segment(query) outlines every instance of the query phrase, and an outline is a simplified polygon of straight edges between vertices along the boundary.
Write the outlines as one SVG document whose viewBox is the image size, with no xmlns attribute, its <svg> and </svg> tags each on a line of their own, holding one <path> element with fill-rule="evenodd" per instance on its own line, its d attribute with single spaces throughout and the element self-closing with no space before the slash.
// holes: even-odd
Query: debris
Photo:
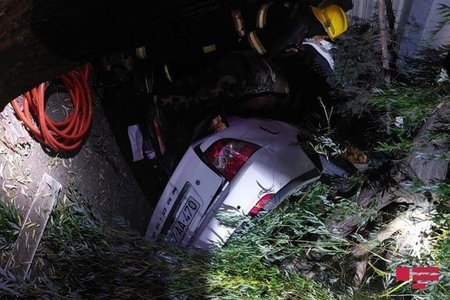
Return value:
<svg viewBox="0 0 450 300">
<path fill-rule="evenodd" d="M 0 139 L 8 148 L 17 153 L 23 155 L 28 155 L 31 151 L 31 145 L 32 140 L 29 134 L 22 124 L 17 118 L 14 114 L 11 104 L 8 104 L 0 114 Z"/>
</svg>

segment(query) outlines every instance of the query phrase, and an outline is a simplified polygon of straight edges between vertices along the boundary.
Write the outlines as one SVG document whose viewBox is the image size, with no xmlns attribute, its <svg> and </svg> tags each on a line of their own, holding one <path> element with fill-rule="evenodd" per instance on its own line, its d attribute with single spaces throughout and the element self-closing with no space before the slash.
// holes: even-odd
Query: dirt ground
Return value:
<svg viewBox="0 0 450 300">
<path fill-rule="evenodd" d="M 132 170 L 125 160 L 117 144 L 98 99 L 94 97 L 94 104 L 92 125 L 85 142 L 78 152 L 70 156 L 52 155 L 46 152 L 40 144 L 30 137 L 14 114 L 12 107 L 8 105 L 3 111 L 0 116 L 1 141 L 0 146 L 0 181 L 2 190 L 1 195 L 5 201 L 13 201 L 25 212 L 31 202 L 43 175 L 47 173 L 61 183 L 63 187 L 61 197 L 70 188 L 74 188 L 94 208 L 104 215 L 105 220 L 111 221 L 114 216 L 123 216 L 138 233 L 144 234 L 152 212 L 151 202 L 156 200 L 147 197 L 133 175 Z M 16 139 L 18 135 L 23 137 Z M 59 106 L 58 102 L 54 105 Z"/>
</svg>

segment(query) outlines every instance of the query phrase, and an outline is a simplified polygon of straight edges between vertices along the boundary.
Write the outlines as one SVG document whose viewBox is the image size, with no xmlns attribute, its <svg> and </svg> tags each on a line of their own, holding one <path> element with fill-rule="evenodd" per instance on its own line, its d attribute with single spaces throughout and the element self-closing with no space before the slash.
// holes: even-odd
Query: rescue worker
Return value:
<svg viewBox="0 0 450 300">
<path fill-rule="evenodd" d="M 202 69 L 231 51 L 236 50 L 252 50 L 261 55 L 270 56 L 273 52 L 282 51 L 291 44 L 301 44 L 304 38 L 316 36 L 325 36 L 333 41 L 346 31 L 348 25 L 345 11 L 340 5 L 349 10 L 352 6 L 352 0 L 329 0 L 325 1 L 309 0 L 284 0 L 271 2 L 261 1 L 256 2 L 241 1 L 232 5 L 227 9 L 219 10 L 206 14 L 194 24 L 187 24 L 186 28 L 175 37 L 169 37 L 165 36 L 152 38 L 148 45 L 136 49 L 135 56 L 142 59 L 150 59 L 156 68 L 156 72 L 164 76 L 169 82 L 173 82 L 177 79 L 193 73 L 197 70 Z M 327 6 L 322 7 L 323 2 L 326 2 Z"/>
<path fill-rule="evenodd" d="M 229 51 L 228 55 L 216 60 L 217 63 L 201 67 L 197 64 L 195 70 L 203 70 L 190 77 L 182 77 L 193 79 L 183 86 L 188 86 L 190 90 L 180 89 L 175 85 L 170 85 L 171 90 L 156 88 L 157 93 L 156 100 L 159 104 L 173 111 L 185 111 L 196 106 L 196 112 L 201 108 L 207 109 L 215 104 L 220 99 L 228 98 L 227 103 L 239 106 L 246 104 L 255 109 L 270 109 L 274 104 L 281 105 L 288 101 L 289 85 L 296 86 L 299 79 L 295 72 L 305 72 L 304 66 L 315 68 L 314 72 L 318 74 L 318 82 L 326 81 L 333 67 L 315 50 L 302 44 L 304 38 L 313 37 L 318 43 L 325 38 L 334 40 L 347 29 L 347 20 L 344 10 L 335 4 L 323 8 L 315 7 L 302 7 L 296 2 L 290 1 L 265 3 L 257 5 L 258 9 L 255 17 L 245 23 L 242 15 L 253 15 L 242 10 L 232 10 L 231 15 L 234 22 L 235 34 L 239 35 L 239 40 L 235 47 L 238 51 Z M 282 32 L 286 34 L 280 34 L 280 26 L 268 26 L 269 21 L 275 22 L 275 20 L 285 20 Z M 175 77 L 166 64 L 165 71 L 169 79 L 174 80 Z M 287 47 L 296 50 L 295 54 L 285 54 Z M 288 17 L 291 12 L 298 14 L 293 17 Z M 309 91 L 300 91 L 296 90 L 296 94 Z M 253 97 L 252 102 L 244 100 Z M 281 72 L 277 64 L 284 68 Z M 219 53 L 218 47 L 213 53 Z M 294 9 L 289 5 L 297 5 Z M 318 90 L 326 91 L 325 87 Z"/>
<path fill-rule="evenodd" d="M 347 17 L 343 9 L 339 6 L 335 4 L 322 8 L 312 6 L 310 10 L 301 7 L 296 3 L 288 2 L 284 2 L 282 6 L 276 2 L 271 2 L 266 4 L 261 5 L 257 12 L 255 26 L 246 25 L 247 30 L 238 30 L 240 27 L 235 28 L 238 32 L 245 31 L 245 35 L 241 37 L 240 48 L 250 48 L 262 55 L 269 53 L 270 54 L 284 49 L 291 44 L 301 44 L 304 39 L 308 37 L 321 36 L 327 35 L 332 40 L 334 40 L 347 30 Z"/>
</svg>

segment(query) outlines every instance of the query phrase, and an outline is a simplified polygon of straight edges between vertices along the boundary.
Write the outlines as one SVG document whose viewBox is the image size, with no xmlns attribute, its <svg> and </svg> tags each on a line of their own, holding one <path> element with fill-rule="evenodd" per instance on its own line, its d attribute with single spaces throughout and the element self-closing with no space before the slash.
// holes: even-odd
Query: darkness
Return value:
<svg viewBox="0 0 450 300">
<path fill-rule="evenodd" d="M 94 68 L 96 88 L 99 92 L 107 119 L 125 158 L 151 203 L 155 204 L 165 181 L 180 155 L 180 149 L 173 148 L 187 146 L 188 137 L 178 145 L 172 143 L 172 157 L 167 158 L 160 154 L 160 164 L 171 164 L 154 168 L 149 161 L 133 162 L 127 132 L 127 126 L 138 123 L 144 129 L 148 128 L 150 137 L 156 145 L 155 129 L 152 123 L 152 96 L 156 94 L 175 92 L 187 95 L 219 79 L 219 75 L 198 77 L 204 69 L 215 68 L 215 64 L 233 51 L 246 51 L 250 48 L 245 39 L 237 40 L 233 21 L 230 17 L 230 9 L 238 7 L 247 17 L 245 24 L 249 32 L 256 22 L 256 14 L 262 2 L 253 0 L 241 1 L 221 0 L 189 1 L 135 1 L 115 2 L 82 0 L 75 2 L 66 0 L 56 1 L 34 1 L 30 24 L 33 32 L 50 52 L 73 61 L 89 60 Z M 315 54 L 310 51 L 286 54 L 279 50 L 313 35 L 326 35 L 321 25 L 312 15 L 308 5 L 319 5 L 321 1 L 313 0 L 303 2 L 288 1 L 274 10 L 271 25 L 262 28 L 260 38 L 270 52 L 266 56 L 287 79 L 290 90 L 289 94 L 280 94 L 269 89 L 259 95 L 271 98 L 275 105 L 258 109 L 240 109 L 241 103 L 257 94 L 246 95 L 240 94 L 232 99 L 222 96 L 189 110 L 179 111 L 171 109 L 160 109 L 165 116 L 166 126 L 170 135 L 190 135 L 196 123 L 216 109 L 224 109 L 236 114 L 257 115 L 286 120 L 297 119 L 299 114 L 319 109 L 316 96 L 326 98 L 329 90 L 324 78 L 311 69 Z M 143 76 L 149 74 L 154 78 L 151 94 L 145 93 L 142 88 Z M 164 63 L 169 63 L 171 74 L 176 77 L 174 83 L 168 82 L 163 71 Z M 144 45 L 149 59 L 137 60 L 135 49 Z M 136 62 L 134 71 L 125 70 L 123 60 L 130 57 Z M 101 62 L 105 58 L 110 59 L 115 72 L 106 72 Z M 214 43 L 217 49 L 211 53 L 203 53 L 202 46 Z M 347 10 L 352 7 L 350 0 L 333 0 Z M 176 131 L 178 126 L 184 128 L 182 133 Z M 185 78 L 194 78 L 186 83 Z"/>
<path fill-rule="evenodd" d="M 33 32 L 47 47 L 51 51 L 62 57 L 73 59 L 93 60 L 109 54 L 131 50 L 156 40 L 162 41 L 188 35 L 189 30 L 195 30 L 198 17 L 216 10 L 235 1 L 222 0 L 196 1 L 192 0 L 182 1 L 177 0 L 155 1 L 123 1 L 115 2 L 100 0 L 83 0 L 75 2 L 67 0 L 58 1 L 44 0 L 34 0 L 30 24 Z"/>
<path fill-rule="evenodd" d="M 206 85 L 218 83 L 220 73 L 209 77 L 203 71 L 209 69 L 217 70 L 216 63 L 235 50 L 246 51 L 250 48 L 235 40 L 234 30 L 230 31 L 226 28 L 234 26 L 229 16 L 229 8 L 238 2 L 250 6 L 260 5 L 258 1 L 222 1 L 218 0 L 200 1 L 196 0 L 180 1 L 104 1 L 96 0 L 68 1 L 35 0 L 31 20 L 32 32 L 46 45 L 50 52 L 74 62 L 82 60 L 91 62 L 94 73 L 94 88 L 100 99 L 106 117 L 120 149 L 139 185 L 151 204 L 155 206 L 172 170 L 191 139 L 195 126 L 216 110 L 245 115 L 258 115 L 285 120 L 301 119 L 301 115 L 318 109 L 317 96 L 327 97 L 329 89 L 324 77 L 311 69 L 316 54 L 304 50 L 295 53 L 266 56 L 286 79 L 291 92 L 285 94 L 269 90 L 259 94 L 245 95 L 241 93 L 236 98 L 218 97 L 191 110 L 179 110 L 161 107 L 168 148 L 168 152 L 164 155 L 158 151 L 153 120 L 156 107 L 152 102 L 153 96 L 175 90 L 189 94 Z M 279 42 L 280 38 L 298 36 L 302 38 L 325 33 L 320 24 L 309 14 L 298 24 L 289 19 L 286 26 L 295 24 L 295 32 L 276 30 L 266 36 L 277 41 L 266 46 L 275 52 L 286 45 Z M 137 123 L 154 145 L 158 158 L 157 166 L 147 158 L 133 163 L 127 127 Z M 245 109 L 240 106 L 253 96 L 267 96 L 275 102 L 274 106 L 254 109 Z M 170 63 L 176 77 L 175 84 L 168 82 L 162 69 L 165 62 Z M 142 45 L 149 46 L 148 55 L 151 59 L 138 60 L 134 50 Z M 198 45 L 207 45 L 213 41 L 219 49 L 210 55 L 203 55 Z M 144 76 L 149 74 L 155 79 L 151 92 L 147 93 L 142 86 Z M 131 70 L 124 67 L 124 59 L 130 59 L 136 63 Z M 254 78 L 257 72 L 249 67 L 250 77 Z M 349 0 L 336 0 L 348 4 Z M 313 0 L 302 4 L 319 2 Z M 104 67 L 109 64 L 112 70 Z M 105 58 L 110 62 L 103 64 Z"/>
<path fill-rule="evenodd" d="M 134 72 L 128 72 L 120 62 L 121 56 L 115 56 L 110 62 L 114 71 L 108 72 L 101 72 L 101 65 L 93 65 L 97 68 L 96 77 L 94 80 L 94 87 L 100 99 L 106 117 L 118 145 L 125 159 L 142 190 L 153 207 L 155 206 L 164 186 L 168 179 L 167 174 L 162 168 L 154 168 L 152 162 L 146 159 L 139 161 L 133 162 L 130 142 L 128 136 L 128 126 L 138 124 L 143 132 L 147 133 L 146 136 L 152 140 L 153 145 L 156 145 L 156 141 L 148 132 L 151 128 L 150 120 L 148 118 L 147 112 L 151 110 L 149 97 L 143 93 L 137 83 L 142 79 Z"/>
<path fill-rule="evenodd" d="M 276 87 L 267 87 L 258 94 L 248 94 L 238 91 L 233 97 L 210 95 L 210 99 L 199 104 L 191 103 L 188 109 L 180 109 L 172 107 L 159 107 L 164 117 L 163 125 L 167 136 L 168 153 L 164 154 L 158 153 L 158 167 L 154 169 L 148 160 L 133 162 L 126 126 L 137 124 L 143 129 L 148 130 L 153 145 L 157 145 L 154 126 L 151 121 L 154 115 L 153 95 L 168 94 L 172 93 L 195 97 L 198 91 L 206 87 L 225 88 L 216 84 L 226 75 L 232 75 L 239 83 L 246 82 L 247 86 L 237 87 L 247 91 L 249 85 L 262 86 L 259 82 L 252 80 L 264 72 L 264 64 L 248 56 L 242 58 L 232 50 L 242 51 L 239 44 L 231 40 L 235 33 L 225 30 L 232 24 L 227 8 L 206 15 L 189 24 L 198 31 L 189 35 L 184 32 L 176 37 L 158 36 L 151 40 L 158 46 L 146 47 L 148 59 L 138 59 L 133 51 L 126 49 L 121 52 L 116 52 L 106 57 L 114 71 L 107 71 L 99 60 L 94 61 L 103 107 L 117 142 L 142 189 L 151 203 L 155 205 L 170 174 L 188 145 L 197 124 L 217 109 L 223 110 L 227 113 L 246 115 L 256 115 L 284 120 L 299 120 L 302 114 L 319 109 L 316 96 L 326 97 L 330 88 L 322 77 L 310 67 L 317 53 L 308 49 L 293 53 L 276 52 L 267 58 L 276 72 L 286 78 L 290 91 L 289 95 L 272 92 Z M 268 96 L 274 99 L 276 105 L 269 108 L 249 109 L 241 108 L 241 103 L 256 95 Z M 201 45 L 214 40 L 218 36 L 223 38 L 216 43 L 219 50 L 207 55 L 197 52 Z M 219 21 L 223 24 L 220 31 L 210 35 L 208 30 L 202 36 L 197 32 L 207 25 Z M 307 36 L 325 33 L 318 21 L 310 23 Z M 150 95 L 143 90 L 144 76 L 151 76 L 153 82 Z M 161 62 L 170 62 L 170 72 L 175 82 L 168 82 Z M 126 70 L 123 63 L 126 58 L 133 62 L 133 71 Z M 305 28 L 302 24 L 301 31 Z"/>
<path fill-rule="evenodd" d="M 280 106 L 273 109 L 246 110 L 238 108 L 238 99 L 228 99 L 212 100 L 208 103 L 203 103 L 201 107 L 196 106 L 187 110 L 174 110 L 170 108 L 160 108 L 164 123 L 163 124 L 166 136 L 167 153 L 163 155 L 158 151 L 154 125 L 152 123 L 155 107 L 152 103 L 152 96 L 142 91 L 138 83 L 142 81 L 142 74 L 137 71 L 128 72 L 124 70 L 119 61 L 114 64 L 116 73 L 98 71 L 98 88 L 105 114 L 116 139 L 117 143 L 141 188 L 153 206 L 155 206 L 171 172 L 184 152 L 192 137 L 196 125 L 214 111 L 223 110 L 227 113 L 268 117 L 288 121 L 292 120 L 299 121 L 301 115 L 320 109 L 319 105 L 315 100 L 318 95 L 326 96 L 328 88 L 324 80 L 308 67 L 300 56 L 292 55 L 278 60 L 276 65 L 280 67 L 281 72 L 287 76 L 291 92 L 288 106 Z M 156 151 L 159 159 L 157 168 L 153 168 L 152 162 L 146 160 L 133 162 L 127 131 L 127 125 L 139 124 L 142 130 L 149 130 L 149 136 Z M 198 82 L 201 87 L 202 81 Z"/>
</svg>

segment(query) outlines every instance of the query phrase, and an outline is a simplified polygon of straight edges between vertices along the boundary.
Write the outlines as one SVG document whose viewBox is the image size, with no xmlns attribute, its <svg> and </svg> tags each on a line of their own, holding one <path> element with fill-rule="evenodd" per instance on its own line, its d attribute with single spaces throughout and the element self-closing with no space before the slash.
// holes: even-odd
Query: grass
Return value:
<svg viewBox="0 0 450 300">
<path fill-rule="evenodd" d="M 234 236 L 225 247 L 209 253 L 192 249 L 182 249 L 161 241 L 150 244 L 133 232 L 123 220 L 117 219 L 115 228 L 106 225 L 99 214 L 89 207 L 87 200 L 72 189 L 58 203 L 53 213 L 34 261 L 32 281 L 19 285 L 9 273 L 9 279 L 2 276 L 3 287 L 0 294 L 24 297 L 118 299 L 161 299 L 188 296 L 192 299 L 336 299 L 353 298 L 363 294 L 366 300 L 372 298 L 365 288 L 378 291 L 377 296 L 389 295 L 412 294 L 410 286 L 405 284 L 398 289 L 393 275 L 397 265 L 440 265 L 443 275 L 448 273 L 448 259 L 450 223 L 448 213 L 436 216 L 440 231 L 432 239 L 433 255 L 416 259 L 397 252 L 388 260 L 381 257 L 395 245 L 387 243 L 373 249 L 368 255 L 371 269 L 360 290 L 354 289 L 352 282 L 355 270 L 355 259 L 351 254 L 352 247 L 369 239 L 368 228 L 379 220 L 382 213 L 369 210 L 363 210 L 348 199 L 328 199 L 329 186 L 319 182 L 310 186 L 307 190 L 287 200 L 276 210 L 259 219 L 247 220 L 242 233 Z M 329 229 L 325 221 L 330 217 L 343 218 L 350 213 L 357 213 L 363 221 L 353 235 L 344 238 Z M 12 207 L 4 205 L 1 210 L 3 220 L 10 218 L 11 222 L 1 222 L 1 233 L 9 226 L 13 238 L 21 221 Z M 448 292 L 446 279 L 444 275 L 440 283 L 427 289 L 426 295 L 433 293 L 437 298 Z M 445 206 L 449 188 L 445 183 L 433 188 L 442 193 L 440 204 Z M 414 292 L 415 299 L 420 299 L 420 293 Z M 385 262 L 384 267 L 379 265 L 380 260 Z M 9 246 L 15 240 L 10 237 Z M 378 286 L 371 286 L 375 282 Z"/>
<path fill-rule="evenodd" d="M 332 129 L 334 119 L 369 116 L 375 124 L 367 130 L 366 145 L 375 145 L 376 156 L 370 161 L 375 172 L 351 177 L 342 184 L 348 188 L 343 194 L 338 181 L 327 184 L 316 182 L 300 193 L 289 198 L 280 207 L 261 218 L 246 219 L 238 234 L 234 235 L 223 248 L 207 252 L 201 250 L 180 248 L 161 240 L 150 243 L 131 229 L 125 220 L 115 217 L 113 226 L 89 205 L 90 200 L 71 187 L 66 187 L 53 212 L 34 260 L 30 280 L 20 283 L 13 273 L 3 267 L 20 229 L 22 220 L 19 211 L 6 199 L 0 202 L 0 298 L 49 299 L 312 299 L 450 299 L 450 185 L 448 181 L 426 183 L 407 179 L 404 183 L 411 195 L 425 196 L 431 200 L 429 207 L 403 201 L 381 211 L 376 208 L 377 198 L 367 207 L 358 206 L 355 201 L 364 187 L 372 186 L 383 175 L 393 180 L 390 173 L 378 168 L 377 160 L 389 162 L 389 166 L 400 165 L 411 152 L 415 135 L 440 102 L 448 101 L 449 86 L 432 84 L 434 79 L 422 79 L 426 75 L 434 76 L 435 72 L 415 74 L 414 84 L 394 84 L 388 88 L 384 87 L 379 55 L 372 50 L 377 40 L 368 26 L 352 26 L 353 34 L 348 34 L 339 39 L 340 48 L 334 84 L 353 99 L 340 106 L 327 108 L 321 101 L 324 112 L 324 130 L 314 136 L 315 150 L 329 156 L 340 156 L 344 151 L 334 139 L 339 133 Z M 424 291 L 412 290 L 411 282 L 398 282 L 394 276 L 397 266 L 440 266 L 440 281 L 429 285 Z M 444 144 L 449 140 L 450 123 L 447 119 L 446 126 L 429 133 L 433 140 Z M 378 239 L 380 233 L 387 229 L 391 221 L 400 219 L 408 222 L 408 226 L 397 228 L 387 239 Z M 334 226 L 352 216 L 357 221 L 349 234 L 344 234 Z M 15 167 L 10 156 L 8 165 L 23 184 L 28 180 L 28 175 Z M 48 165 L 49 169 L 68 161 L 57 157 Z M 434 158 L 448 160 L 448 155 L 443 154 Z M 429 227 L 416 227 L 428 221 Z M 88 150 L 83 155 L 91 155 L 93 151 Z M 227 223 L 236 220 L 222 219 Z"/>
<path fill-rule="evenodd" d="M 4 258 L 20 230 L 21 216 L 5 199 L 0 207 L 0 241 L 3 251 L 0 272 L 0 296 L 9 297 L 55 299 L 63 298 L 102 299 L 375 299 L 380 298 L 445 299 L 449 291 L 450 233 L 449 182 L 410 182 L 408 186 L 412 194 L 427 195 L 433 200 L 432 206 L 422 212 L 432 223 L 432 231 L 407 237 L 411 230 L 398 230 L 389 238 L 378 242 L 377 235 L 391 221 L 405 213 L 417 210 L 414 204 L 398 204 L 394 210 L 377 210 L 374 205 L 363 208 L 354 202 L 362 188 L 371 184 L 371 177 L 359 175 L 345 181 L 354 188 L 343 196 L 336 185 L 316 182 L 300 193 L 289 198 L 281 206 L 261 218 L 246 219 L 240 233 L 233 236 L 223 248 L 208 252 L 191 249 L 182 249 L 161 240 L 150 244 L 131 229 L 123 219 L 116 218 L 113 226 L 108 225 L 103 218 L 75 188 L 67 187 L 52 214 L 33 263 L 32 276 L 29 281 L 20 284 L 12 273 L 4 269 Z M 406 119 L 402 129 L 381 132 L 386 138 L 378 152 L 392 160 L 392 151 L 396 151 L 397 164 L 408 155 L 409 142 L 426 119 L 426 115 L 408 113 L 408 103 L 414 107 L 426 96 L 430 98 L 419 111 L 430 113 L 439 99 L 434 99 L 435 91 L 400 87 L 375 93 L 373 103 L 379 113 L 388 101 L 392 110 Z M 396 282 L 394 269 L 398 266 L 424 266 L 440 266 L 441 277 L 439 283 L 432 284 L 424 291 L 411 290 L 411 282 Z M 334 142 L 332 134 L 316 138 L 317 150 L 332 156 L 342 155 L 340 145 Z M 350 216 L 355 217 L 358 222 L 347 236 L 331 225 L 338 224 Z M 402 241 L 422 238 L 416 248 L 405 248 Z M 433 134 L 435 139 L 445 141 L 449 132 L 445 128 Z M 365 267 L 359 278 L 360 284 L 355 283 L 357 271 L 361 266 Z M 358 249 L 363 249 L 362 255 L 355 255 Z M 407 146 L 399 148 L 399 140 Z"/>
<path fill-rule="evenodd" d="M 439 209 L 439 213 L 434 216 L 434 231 L 428 236 L 423 238 L 428 240 L 430 247 L 425 255 L 420 255 L 409 253 L 398 254 L 392 258 L 386 272 L 383 276 L 386 286 L 386 292 L 381 295 L 385 298 L 390 296 L 403 295 L 407 296 L 411 299 L 450 299 L 449 288 L 450 287 L 449 272 L 450 263 L 449 256 L 450 243 L 449 230 L 450 228 L 448 220 L 450 216 L 448 212 L 448 206 L 445 210 Z M 439 282 L 434 282 L 428 283 L 426 290 L 411 290 L 411 282 L 403 283 L 395 282 L 394 274 L 396 266 L 435 266 L 439 267 L 439 273 L 440 277 Z"/>
<path fill-rule="evenodd" d="M 422 220 L 411 220 L 414 226 L 427 221 L 432 221 L 431 230 L 421 231 L 407 237 L 411 243 L 415 238 L 418 242 L 408 248 L 402 248 L 402 240 L 407 229 L 399 230 L 393 237 L 372 250 L 367 258 L 371 263 L 360 291 L 364 298 L 376 297 L 385 298 L 430 299 L 449 299 L 449 290 L 448 271 L 450 260 L 448 249 L 450 243 L 449 228 L 449 206 L 450 192 L 447 179 L 443 182 L 427 182 L 413 181 L 409 183 L 411 193 L 417 195 L 427 195 L 431 202 L 430 206 L 423 209 Z M 448 102 L 448 86 L 412 85 L 398 85 L 388 89 L 378 90 L 370 98 L 370 103 L 381 121 L 376 130 L 383 136 L 376 150 L 381 156 L 395 164 L 400 165 L 407 156 L 411 154 L 411 150 L 414 145 L 413 139 L 427 119 L 442 102 Z M 411 282 L 396 282 L 395 277 L 395 270 L 396 266 L 440 266 L 440 283 L 430 284 L 425 291 L 411 290 Z M 434 142 L 444 145 L 448 143 L 448 120 L 439 120 L 445 124 L 433 132 L 429 132 L 425 135 Z M 400 210 L 412 212 L 422 208 L 412 204 L 399 204 L 396 213 Z M 373 296 L 372 282 L 383 285 L 384 292 L 378 292 Z M 434 159 L 448 160 L 448 155 L 434 155 Z M 403 124 L 398 126 L 394 123 L 397 116 L 402 118 Z"/>
<path fill-rule="evenodd" d="M 179 282 L 191 276 L 198 279 L 201 275 L 201 266 L 206 264 L 208 257 L 197 255 L 196 251 L 184 252 L 172 246 L 161 243 L 157 244 L 150 244 L 132 230 L 128 226 L 122 219 L 116 219 L 117 228 L 110 227 L 102 220 L 101 216 L 89 207 L 86 202 L 77 192 L 72 190 L 64 198 L 59 200 L 57 206 L 54 210 L 33 263 L 31 280 L 23 284 L 19 284 L 15 278 L 7 279 L 9 290 L 0 289 L 0 295 L 5 296 L 15 294 L 23 298 L 62 299 L 72 298 L 95 299 L 151 299 L 181 293 L 178 289 L 174 292 L 170 286 L 173 282 Z"/>
<path fill-rule="evenodd" d="M 22 220 L 21 216 L 19 212 L 16 208 L 14 204 L 8 201 L 0 201 L 0 250 L 2 250 L 2 254 L 11 249 L 14 242 L 18 235 L 20 231 Z"/>
<path fill-rule="evenodd" d="M 309 295 L 325 296 L 329 299 L 333 299 L 330 291 L 295 274 L 285 274 L 275 265 L 271 266 L 262 260 L 261 248 L 241 247 L 237 256 L 236 248 L 229 247 L 211 254 L 192 249 L 182 249 L 163 242 L 149 243 L 133 232 L 123 220 L 117 219 L 117 228 L 109 227 L 101 218 L 76 191 L 70 190 L 58 203 L 52 214 L 33 264 L 32 279 L 24 284 L 19 284 L 11 274 L 9 278 L 1 277 L 2 282 L 7 282 L 7 288 L 0 288 L 0 295 L 17 295 L 24 298 L 47 298 L 124 299 L 151 299 L 177 297 L 188 295 L 194 299 L 206 298 L 213 299 L 310 299 Z M 7 233 L 6 228 L 16 235 L 20 220 L 12 217 L 17 215 L 6 205 L 2 207 L 1 213 L 14 222 L 1 222 L 1 232 Z M 14 240 L 9 238 L 4 247 L 10 247 Z"/>
</svg>

